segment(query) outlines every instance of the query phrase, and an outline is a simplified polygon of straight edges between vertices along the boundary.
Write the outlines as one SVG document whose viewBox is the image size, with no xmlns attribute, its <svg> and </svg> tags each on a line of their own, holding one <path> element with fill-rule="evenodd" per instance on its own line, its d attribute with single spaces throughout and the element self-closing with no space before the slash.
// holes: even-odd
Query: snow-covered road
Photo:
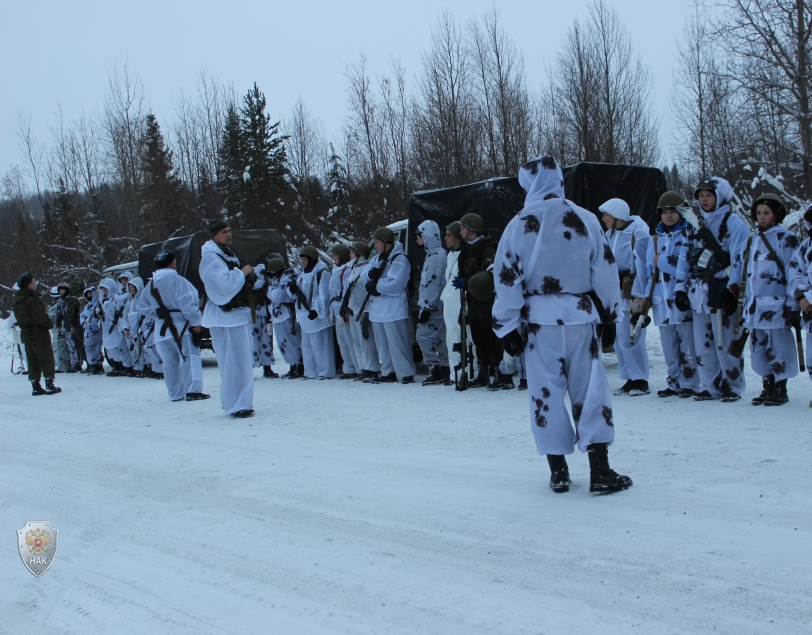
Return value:
<svg viewBox="0 0 812 635">
<path fill-rule="evenodd" d="M 781 408 L 752 408 L 748 399 L 758 392 L 751 372 L 746 400 L 732 405 L 650 397 L 615 399 L 617 442 L 610 452 L 612 466 L 634 478 L 634 488 L 606 498 L 589 497 L 586 456 L 570 459 L 574 488 L 563 496 L 549 491 L 547 461 L 537 456 L 529 429 L 527 393 L 454 392 L 454 388 L 256 379 L 255 419 L 231 420 L 219 410 L 216 367 L 205 367 L 205 387 L 215 398 L 205 402 L 168 404 L 162 381 L 59 375 L 62 395 L 32 399 L 26 379 L 0 372 L 0 632 L 18 634 L 380 633 L 384 634 L 627 633 L 803 633 L 812 630 L 811 579 L 812 385 L 805 376 L 789 382 L 791 403 Z M 16 531 L 28 520 L 48 520 L 60 531 L 58 555 L 52 567 L 38 580 L 25 569 L 17 552 Z M 654 336 L 652 389 L 661 388 L 664 372 Z"/>
</svg>

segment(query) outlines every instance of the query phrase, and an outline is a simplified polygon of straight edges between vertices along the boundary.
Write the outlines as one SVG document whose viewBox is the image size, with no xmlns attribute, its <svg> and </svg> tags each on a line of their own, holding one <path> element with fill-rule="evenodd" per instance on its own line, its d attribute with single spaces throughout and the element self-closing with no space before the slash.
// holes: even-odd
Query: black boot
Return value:
<svg viewBox="0 0 812 635">
<path fill-rule="evenodd" d="M 486 364 L 479 365 L 477 377 L 469 382 L 469 388 L 474 388 L 487 387 L 490 382 L 490 375 L 491 373 L 490 366 Z"/>
<path fill-rule="evenodd" d="M 54 386 L 54 377 L 51 378 L 45 378 L 45 383 L 46 385 L 45 390 L 45 394 L 50 395 L 56 394 L 61 392 L 61 388 Z"/>
<path fill-rule="evenodd" d="M 567 462 L 564 455 L 556 455 L 548 454 L 547 457 L 551 472 L 550 482 L 549 483 L 552 490 L 557 493 L 564 493 L 569 491 L 570 479 Z"/>
<path fill-rule="evenodd" d="M 519 381 L 518 390 L 521 391 L 526 391 L 528 388 L 527 380 L 526 378 L 524 379 L 520 379 Z"/>
<path fill-rule="evenodd" d="M 109 360 L 112 368 L 107 374 L 108 377 L 119 377 L 123 375 L 122 370 L 123 366 L 120 361 Z"/>
<path fill-rule="evenodd" d="M 205 393 L 199 392 L 191 392 L 186 394 L 185 399 L 186 401 L 190 401 L 205 400 L 210 398 L 210 395 Z"/>
<path fill-rule="evenodd" d="M 497 370 L 494 380 L 488 387 L 488 389 L 493 391 L 514 389 L 515 387 L 512 375 L 504 374 Z"/>
<path fill-rule="evenodd" d="M 445 383 L 450 377 L 450 370 L 448 366 L 433 365 L 430 369 L 430 374 L 422 383 L 423 386 L 441 385 Z"/>
<path fill-rule="evenodd" d="M 785 379 L 774 383 L 773 389 L 769 396 L 764 400 L 763 405 L 766 406 L 779 406 L 788 403 L 787 384 L 787 380 Z"/>
<path fill-rule="evenodd" d="M 752 399 L 751 404 L 755 406 L 762 405 L 773 391 L 775 384 L 774 375 L 767 375 L 762 378 L 763 389 L 760 395 Z"/>
<path fill-rule="evenodd" d="M 32 390 L 32 396 L 38 396 L 47 394 L 40 384 L 40 380 L 31 380 Z"/>
<path fill-rule="evenodd" d="M 373 379 L 371 383 L 375 384 L 388 383 L 397 383 L 397 378 L 395 372 L 392 372 L 387 375 L 381 375 Z"/>
<path fill-rule="evenodd" d="M 609 467 L 608 458 L 608 446 L 604 443 L 594 443 L 587 447 L 590 466 L 590 493 L 601 494 L 608 494 L 625 490 L 629 488 L 632 484 L 632 480 L 627 476 L 618 474 Z"/>
</svg>

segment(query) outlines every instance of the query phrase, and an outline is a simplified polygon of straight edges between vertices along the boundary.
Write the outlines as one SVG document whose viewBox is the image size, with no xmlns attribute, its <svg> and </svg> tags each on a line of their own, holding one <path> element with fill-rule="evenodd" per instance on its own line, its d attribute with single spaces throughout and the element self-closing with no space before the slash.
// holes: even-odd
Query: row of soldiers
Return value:
<svg viewBox="0 0 812 635">
<path fill-rule="evenodd" d="M 209 226 L 210 239 L 202 248 L 200 272 L 208 300 L 201 314 L 193 286 L 176 272 L 173 253 L 159 253 L 148 293 L 130 285 L 135 311 L 153 320 L 163 345 L 157 346 L 171 399 L 204 399 L 195 334 L 204 326 L 210 331 L 221 377 L 220 397 L 223 410 L 235 417 L 253 416 L 253 366 L 265 366 L 265 376 L 272 376 L 273 333 L 290 369 L 286 377 L 354 379 L 371 383 L 415 382 L 409 291 L 414 285 L 419 313 L 416 340 L 431 370 L 423 385 L 452 385 L 449 360 L 458 352 L 463 358 L 455 370 L 464 371 L 465 341 L 470 332 L 479 368 L 470 386 L 513 387 L 511 376 L 518 368 L 529 391 L 531 426 L 539 453 L 548 456 L 553 491 L 570 489 L 566 457 L 576 445 L 590 456 L 591 493 L 609 493 L 630 487 L 631 479 L 608 468 L 608 447 L 614 440 L 612 397 L 601 358 L 601 342 L 615 345 L 620 377 L 627 381 L 614 396 L 648 394 L 649 365 L 645 345 L 647 326 L 653 321 L 659 328 L 669 376 L 658 396 L 735 402 L 745 388 L 742 349 L 749 340 L 753 368 L 763 379 L 763 389 L 753 405 L 780 405 L 787 402 L 786 383 L 805 363 L 797 343 L 802 328 L 812 334 L 812 249 L 781 224 L 787 210 L 778 196 L 757 197 L 751 213 L 758 230 L 752 237 L 746 223 L 729 209 L 734 193 L 726 181 L 716 176 L 699 184 L 693 194 L 701 215 L 696 227 L 689 222 L 690 208 L 679 193 L 666 192 L 656 209 L 661 221 L 653 235 L 622 199 L 611 199 L 602 205 L 603 226 L 592 213 L 565 199 L 561 169 L 552 157 L 542 157 L 520 166 L 519 179 L 527 194 L 524 208 L 508 225 L 498 245 L 485 233 L 483 219 L 472 213 L 446 228 L 444 251 L 438 224 L 426 220 L 417 228 L 417 242 L 427 252 L 419 282 L 412 282 L 412 264 L 390 228 L 379 228 L 373 235 L 375 256 L 364 242 L 332 248 L 332 272 L 313 246 L 300 250 L 301 270 L 288 267 L 280 254 L 271 254 L 263 265 L 245 265 L 231 250 L 231 227 L 219 219 Z M 804 215 L 808 229 L 812 224 L 812 207 Z M 337 348 L 342 361 L 340 374 L 336 371 Z"/>
</svg>

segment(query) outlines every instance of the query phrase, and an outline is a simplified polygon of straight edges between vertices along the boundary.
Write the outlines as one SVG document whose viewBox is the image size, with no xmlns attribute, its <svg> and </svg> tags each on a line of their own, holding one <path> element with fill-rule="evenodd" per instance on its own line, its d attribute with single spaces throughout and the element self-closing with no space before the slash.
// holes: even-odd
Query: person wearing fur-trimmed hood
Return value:
<svg viewBox="0 0 812 635">
<path fill-rule="evenodd" d="M 550 485 L 554 492 L 569 491 L 570 479 L 565 455 L 573 453 L 576 446 L 590 457 L 590 493 L 609 493 L 624 490 L 632 485 L 631 478 L 612 471 L 608 462 L 608 446 L 614 442 L 615 424 L 608 380 L 602 363 L 599 330 L 620 320 L 621 302 L 617 267 L 604 231 L 595 215 L 565 198 L 562 171 L 554 158 L 546 156 L 525 163 L 519 170 L 519 182 L 527 193 L 523 210 L 510 221 L 500 241 L 494 265 L 495 301 L 493 308 L 494 331 L 501 338 L 507 352 L 515 356 L 525 351 L 531 427 L 538 453 L 547 456 L 551 472 Z M 570 397 L 574 430 L 564 398 L 568 392 Z"/>
</svg>

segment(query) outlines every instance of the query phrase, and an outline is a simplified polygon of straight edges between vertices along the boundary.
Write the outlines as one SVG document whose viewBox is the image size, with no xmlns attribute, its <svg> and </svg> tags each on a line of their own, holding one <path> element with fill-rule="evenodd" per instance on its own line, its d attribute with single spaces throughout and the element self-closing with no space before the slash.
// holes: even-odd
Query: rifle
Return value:
<svg viewBox="0 0 812 635">
<path fill-rule="evenodd" d="M 170 310 L 166 308 L 162 300 L 160 293 L 155 286 L 154 281 L 150 280 L 150 293 L 159 305 L 156 315 L 165 322 L 161 334 L 162 336 L 168 328 L 179 349 L 180 354 L 184 362 L 186 358 L 183 353 L 182 337 L 185 333 L 188 326 L 188 320 L 180 334 L 179 334 L 172 318 L 171 312 L 181 312 L 178 309 Z"/>
<path fill-rule="evenodd" d="M 13 341 L 14 349 L 16 349 L 16 356 L 12 350 L 11 370 L 12 374 L 23 374 L 27 372 L 25 366 L 24 357 L 22 352 L 20 335 L 18 327 L 15 324 L 12 328 L 13 332 Z M 14 366 L 15 358 L 19 355 L 19 361 L 18 370 L 15 371 Z"/>
<path fill-rule="evenodd" d="M 130 351 L 134 353 L 134 359 L 140 359 L 142 355 L 143 349 L 142 326 L 145 317 L 143 314 L 139 320 L 136 330 L 135 337 L 131 338 Z"/>
<path fill-rule="evenodd" d="M 796 345 L 798 357 L 799 364 L 799 368 L 802 373 L 806 371 L 802 338 L 801 331 L 800 318 L 793 325 L 796 335 Z"/>
<path fill-rule="evenodd" d="M 741 281 L 739 287 L 739 293 L 734 321 L 733 338 L 728 346 L 727 353 L 741 359 L 749 334 L 749 329 L 744 328 L 740 337 L 738 334 L 743 322 L 743 304 L 745 296 L 747 275 L 753 236 L 749 236 L 744 254 L 744 262 Z M 719 330 L 720 343 L 722 337 L 721 324 Z M 723 313 L 722 309 L 717 309 L 717 316 Z M 721 345 L 717 347 L 721 350 Z"/>
<path fill-rule="evenodd" d="M 114 317 L 108 333 L 112 334 L 115 327 L 120 318 L 123 315 L 124 307 L 123 304 L 121 307 L 116 309 L 114 313 Z"/>
<path fill-rule="evenodd" d="M 353 315 L 353 311 L 349 307 L 349 301 L 354 287 L 360 278 L 360 273 L 349 285 L 344 295 L 339 312 L 339 316 L 343 319 L 345 323 L 349 323 L 349 318 Z"/>
<path fill-rule="evenodd" d="M 655 270 L 652 282 L 652 287 L 646 302 L 645 313 L 639 316 L 635 324 L 630 337 L 630 345 L 634 345 L 642 329 L 647 327 L 651 322 L 651 318 L 649 312 L 651 308 L 656 285 L 659 281 L 659 269 L 655 264 Z M 656 256 L 658 253 L 658 237 L 656 234 L 653 236 L 654 250 Z"/>
<path fill-rule="evenodd" d="M 454 366 L 455 376 L 455 390 L 460 391 L 467 390 L 469 377 L 468 372 L 468 353 L 466 313 L 465 288 L 460 289 L 461 304 L 460 323 L 461 327 L 460 352 L 460 363 Z M 471 364 L 473 364 L 473 359 L 471 355 Z M 473 367 L 470 373 L 473 374 Z M 459 370 L 459 378 L 457 374 Z"/>
<path fill-rule="evenodd" d="M 382 258 L 383 253 L 378 255 L 379 261 L 378 267 L 370 271 L 369 276 L 370 280 L 379 280 L 386 265 L 389 261 L 389 256 Z M 356 317 L 356 321 L 360 322 L 369 301 L 373 294 L 367 293 L 367 294 Z"/>
</svg>

